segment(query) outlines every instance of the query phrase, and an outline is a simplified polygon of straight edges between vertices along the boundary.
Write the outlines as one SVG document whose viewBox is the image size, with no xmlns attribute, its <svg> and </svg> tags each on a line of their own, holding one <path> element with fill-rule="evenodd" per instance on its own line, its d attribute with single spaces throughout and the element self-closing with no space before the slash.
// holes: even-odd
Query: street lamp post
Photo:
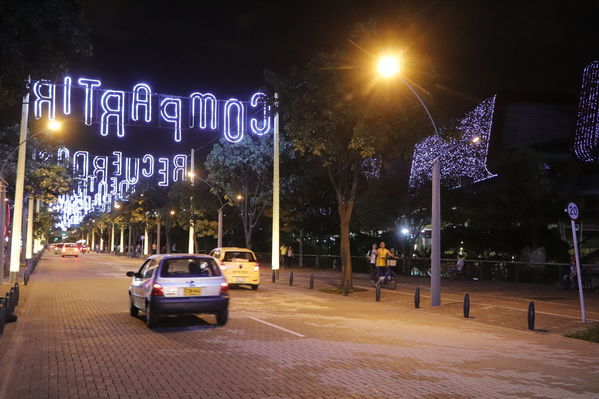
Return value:
<svg viewBox="0 0 599 399">
<path fill-rule="evenodd" d="M 434 159 L 432 166 L 432 193 L 431 216 L 432 232 L 431 255 L 431 302 L 432 306 L 439 306 L 441 303 L 441 298 L 440 289 L 441 285 L 440 266 L 440 240 L 441 236 L 440 225 L 440 182 L 441 178 L 440 173 L 440 155 Z M 377 67 L 379 75 L 385 78 L 390 78 L 395 76 L 400 72 L 400 67 L 398 58 L 394 56 L 384 56 L 379 61 Z M 399 77 L 402 83 L 407 86 L 412 93 L 418 100 L 424 109 L 432 125 L 435 135 L 439 136 L 436 125 L 428 108 L 420 96 L 412 87 L 405 78 Z"/>
<path fill-rule="evenodd" d="M 188 241 L 189 239 L 188 248 L 188 253 L 193 254 L 194 252 L 194 237 L 195 233 L 194 229 L 193 212 L 193 195 L 190 198 L 190 214 L 191 214 L 189 230 L 189 234 Z M 190 163 L 191 173 L 191 186 L 194 187 L 195 165 L 195 149 L 191 149 L 191 159 Z"/>
<path fill-rule="evenodd" d="M 15 192 L 14 213 L 12 230 L 11 234 L 10 275 L 11 282 L 16 282 L 18 273 L 20 269 L 21 236 L 23 204 L 24 184 L 26 149 L 29 102 L 29 92 L 23 97 L 22 112 L 20 130 L 20 140 L 18 148 L 17 174 L 16 179 Z M 4 168 L 5 164 L 0 172 L 0 176 Z"/>
</svg>

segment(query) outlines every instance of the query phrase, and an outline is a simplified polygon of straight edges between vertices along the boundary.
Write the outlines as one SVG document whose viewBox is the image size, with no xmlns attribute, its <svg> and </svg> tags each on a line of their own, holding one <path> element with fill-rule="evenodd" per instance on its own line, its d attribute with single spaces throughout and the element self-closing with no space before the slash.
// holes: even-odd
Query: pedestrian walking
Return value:
<svg viewBox="0 0 599 399">
<path fill-rule="evenodd" d="M 289 245 L 287 248 L 286 259 L 287 257 L 287 267 L 291 267 L 294 255 L 292 247 Z"/>
<path fill-rule="evenodd" d="M 280 265 L 284 268 L 286 265 L 287 259 L 286 257 L 288 248 L 286 243 L 282 243 L 284 244 L 280 247 Z"/>
<path fill-rule="evenodd" d="M 373 243 L 371 248 L 367 253 L 367 257 L 370 265 L 370 269 L 371 279 L 373 282 L 377 280 L 377 270 L 376 266 L 377 250 L 377 244 Z"/>
</svg>

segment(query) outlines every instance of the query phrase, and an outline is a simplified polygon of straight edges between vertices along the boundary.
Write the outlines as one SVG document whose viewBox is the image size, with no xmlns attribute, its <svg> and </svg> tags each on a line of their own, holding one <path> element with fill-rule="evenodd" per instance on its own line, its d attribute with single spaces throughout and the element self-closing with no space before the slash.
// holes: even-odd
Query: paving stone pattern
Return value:
<svg viewBox="0 0 599 399">
<path fill-rule="evenodd" d="M 165 318 L 161 327 L 152 331 L 145 326 L 142 318 L 129 317 L 125 271 L 133 269 L 142 262 L 105 255 L 86 255 L 77 259 L 67 259 L 46 255 L 34 277 L 25 289 L 24 300 L 18 310 L 19 322 L 9 326 L 0 341 L 0 398 L 370 398 L 599 398 L 599 346 L 554 335 L 497 327 L 436 313 L 399 309 L 391 304 L 377 303 L 307 290 L 303 287 L 265 281 L 258 291 L 233 288 L 230 319 L 226 327 L 215 327 L 213 316 Z M 260 320 L 303 334 L 303 338 L 260 322 Z"/>
</svg>

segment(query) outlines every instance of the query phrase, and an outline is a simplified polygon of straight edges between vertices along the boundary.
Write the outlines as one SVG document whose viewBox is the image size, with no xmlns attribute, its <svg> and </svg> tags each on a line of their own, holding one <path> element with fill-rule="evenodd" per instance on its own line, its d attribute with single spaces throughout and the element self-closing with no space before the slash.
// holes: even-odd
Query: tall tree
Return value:
<svg viewBox="0 0 599 399">
<path fill-rule="evenodd" d="M 5 0 L 0 3 L 0 107 L 19 103 L 25 90 L 25 82 L 29 75 L 33 78 L 55 79 L 65 70 L 67 65 L 74 57 L 91 55 L 92 47 L 89 38 L 89 30 L 79 0 L 48 0 L 44 1 L 28 0 Z"/>
<path fill-rule="evenodd" d="M 424 132 L 422 128 L 423 114 L 411 93 L 397 82 L 380 82 L 375 75 L 375 60 L 352 47 L 316 57 L 303 68 L 292 71 L 288 78 L 269 73 L 267 79 L 280 94 L 280 111 L 283 119 L 286 138 L 290 140 L 294 149 L 300 153 L 318 160 L 327 173 L 331 185 L 335 193 L 340 224 L 342 275 L 344 281 L 352 282 L 352 270 L 350 244 L 350 224 L 360 184 L 364 183 L 364 160 L 389 158 L 401 152 L 410 151 L 415 140 Z M 359 43 L 359 47 L 368 49 L 371 53 L 376 51 L 376 28 L 371 25 L 357 25 L 352 38 L 354 43 Z"/>
<path fill-rule="evenodd" d="M 233 144 L 223 140 L 214 146 L 207 158 L 205 164 L 208 175 L 208 182 L 231 201 L 231 204 L 239 210 L 243 226 L 246 247 L 252 248 L 252 233 L 265 211 L 271 206 L 272 196 L 272 178 L 273 144 L 272 135 L 255 138 L 248 136 L 244 137 L 240 142 Z"/>
</svg>

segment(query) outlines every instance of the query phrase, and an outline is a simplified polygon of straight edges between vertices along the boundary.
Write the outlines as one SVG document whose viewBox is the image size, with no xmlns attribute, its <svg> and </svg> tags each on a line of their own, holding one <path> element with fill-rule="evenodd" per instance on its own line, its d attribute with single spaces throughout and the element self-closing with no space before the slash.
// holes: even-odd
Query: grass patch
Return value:
<svg viewBox="0 0 599 399">
<path fill-rule="evenodd" d="M 343 293 L 343 287 L 332 287 L 334 288 L 329 288 L 319 289 L 320 293 L 321 292 L 332 294 L 338 294 L 342 295 Z M 366 289 L 354 287 L 354 288 L 349 289 L 348 293 L 353 293 L 367 291 Z"/>
<path fill-rule="evenodd" d="M 580 339 L 596 343 L 599 343 L 599 325 L 595 325 L 586 329 L 567 334 L 564 336 L 572 338 Z"/>
</svg>

